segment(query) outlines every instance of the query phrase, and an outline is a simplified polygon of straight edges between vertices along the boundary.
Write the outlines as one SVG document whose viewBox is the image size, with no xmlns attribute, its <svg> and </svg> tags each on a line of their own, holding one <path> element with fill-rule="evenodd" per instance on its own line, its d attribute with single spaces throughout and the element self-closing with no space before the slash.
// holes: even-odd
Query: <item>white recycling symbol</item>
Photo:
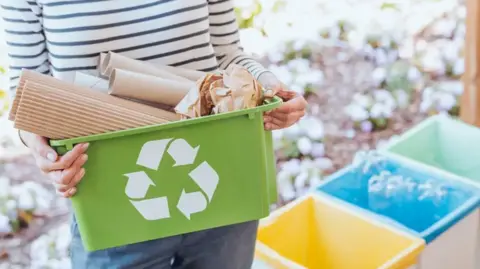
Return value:
<svg viewBox="0 0 480 269">
<path fill-rule="evenodd" d="M 192 214 L 201 212 L 205 210 L 209 202 L 211 202 L 219 181 L 219 177 L 215 170 L 205 160 L 189 173 L 189 177 L 198 185 L 201 191 L 197 191 L 188 193 L 183 189 L 176 208 L 190 220 Z M 192 165 L 194 162 L 200 146 L 194 148 L 184 139 L 171 139 L 166 139 L 149 141 L 144 144 L 139 154 L 136 164 L 154 170 L 158 170 L 165 151 L 172 157 L 175 162 L 174 166 Z M 168 197 L 163 197 L 144 199 L 150 187 L 156 185 L 144 171 L 130 173 L 124 175 L 128 178 L 125 190 L 126 195 L 130 198 L 131 203 L 146 220 L 156 220 L 170 218 L 170 210 L 168 204 Z"/>
</svg>

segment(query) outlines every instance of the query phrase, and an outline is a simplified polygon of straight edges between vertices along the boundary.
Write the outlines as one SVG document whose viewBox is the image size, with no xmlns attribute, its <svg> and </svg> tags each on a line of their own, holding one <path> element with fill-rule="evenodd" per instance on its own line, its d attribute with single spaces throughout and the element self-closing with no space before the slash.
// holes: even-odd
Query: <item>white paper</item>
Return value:
<svg viewBox="0 0 480 269">
<path fill-rule="evenodd" d="M 75 75 L 74 83 L 75 85 L 82 86 L 97 90 L 103 92 L 108 93 L 109 87 L 109 81 L 98 77 L 81 72 L 76 72 Z"/>
</svg>

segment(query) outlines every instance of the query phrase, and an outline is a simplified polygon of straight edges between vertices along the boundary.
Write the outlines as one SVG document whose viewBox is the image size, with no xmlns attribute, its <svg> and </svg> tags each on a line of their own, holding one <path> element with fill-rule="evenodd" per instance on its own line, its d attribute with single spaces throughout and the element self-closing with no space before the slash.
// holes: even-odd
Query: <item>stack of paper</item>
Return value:
<svg viewBox="0 0 480 269">
<path fill-rule="evenodd" d="M 186 118 L 191 118 L 249 108 L 262 104 L 265 98 L 270 98 L 261 86 L 245 68 L 233 65 L 227 70 L 209 73 L 176 67 L 157 65 L 132 59 L 116 53 L 111 52 L 99 55 L 99 77 L 81 73 L 77 73 L 73 84 L 28 70 L 23 70 L 9 117 L 15 124 L 15 128 L 33 133 L 53 139 L 64 139 L 97 134 L 157 124 L 161 124 Z"/>
</svg>

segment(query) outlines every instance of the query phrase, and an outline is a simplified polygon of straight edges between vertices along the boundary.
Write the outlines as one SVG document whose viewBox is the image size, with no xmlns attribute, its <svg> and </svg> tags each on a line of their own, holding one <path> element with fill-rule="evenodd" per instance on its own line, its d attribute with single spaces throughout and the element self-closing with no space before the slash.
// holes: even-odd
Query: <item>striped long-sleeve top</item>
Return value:
<svg viewBox="0 0 480 269">
<path fill-rule="evenodd" d="M 100 52 L 113 51 L 128 57 L 154 63 L 185 67 L 197 70 L 210 71 L 227 68 L 232 63 L 243 65 L 257 78 L 266 70 L 252 58 L 244 53 L 239 44 L 238 27 L 231 0 L 12 0 L 1 0 L 1 7 L 10 64 L 9 68 L 10 72 L 11 90 L 16 87 L 22 69 L 30 69 L 68 81 L 73 81 L 76 70 L 96 75 Z"/>
</svg>

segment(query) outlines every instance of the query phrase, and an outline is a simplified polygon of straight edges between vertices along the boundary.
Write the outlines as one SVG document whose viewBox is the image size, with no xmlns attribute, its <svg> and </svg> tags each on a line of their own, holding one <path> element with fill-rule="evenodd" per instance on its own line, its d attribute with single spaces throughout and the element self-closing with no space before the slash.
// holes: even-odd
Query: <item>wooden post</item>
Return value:
<svg viewBox="0 0 480 269">
<path fill-rule="evenodd" d="M 478 0 L 467 0 L 466 3 L 467 7 L 466 28 L 465 53 L 465 74 L 463 75 L 464 91 L 461 98 L 460 111 L 460 118 L 467 123 L 480 127 L 480 75 L 479 71 L 480 67 L 480 5 Z"/>
</svg>

